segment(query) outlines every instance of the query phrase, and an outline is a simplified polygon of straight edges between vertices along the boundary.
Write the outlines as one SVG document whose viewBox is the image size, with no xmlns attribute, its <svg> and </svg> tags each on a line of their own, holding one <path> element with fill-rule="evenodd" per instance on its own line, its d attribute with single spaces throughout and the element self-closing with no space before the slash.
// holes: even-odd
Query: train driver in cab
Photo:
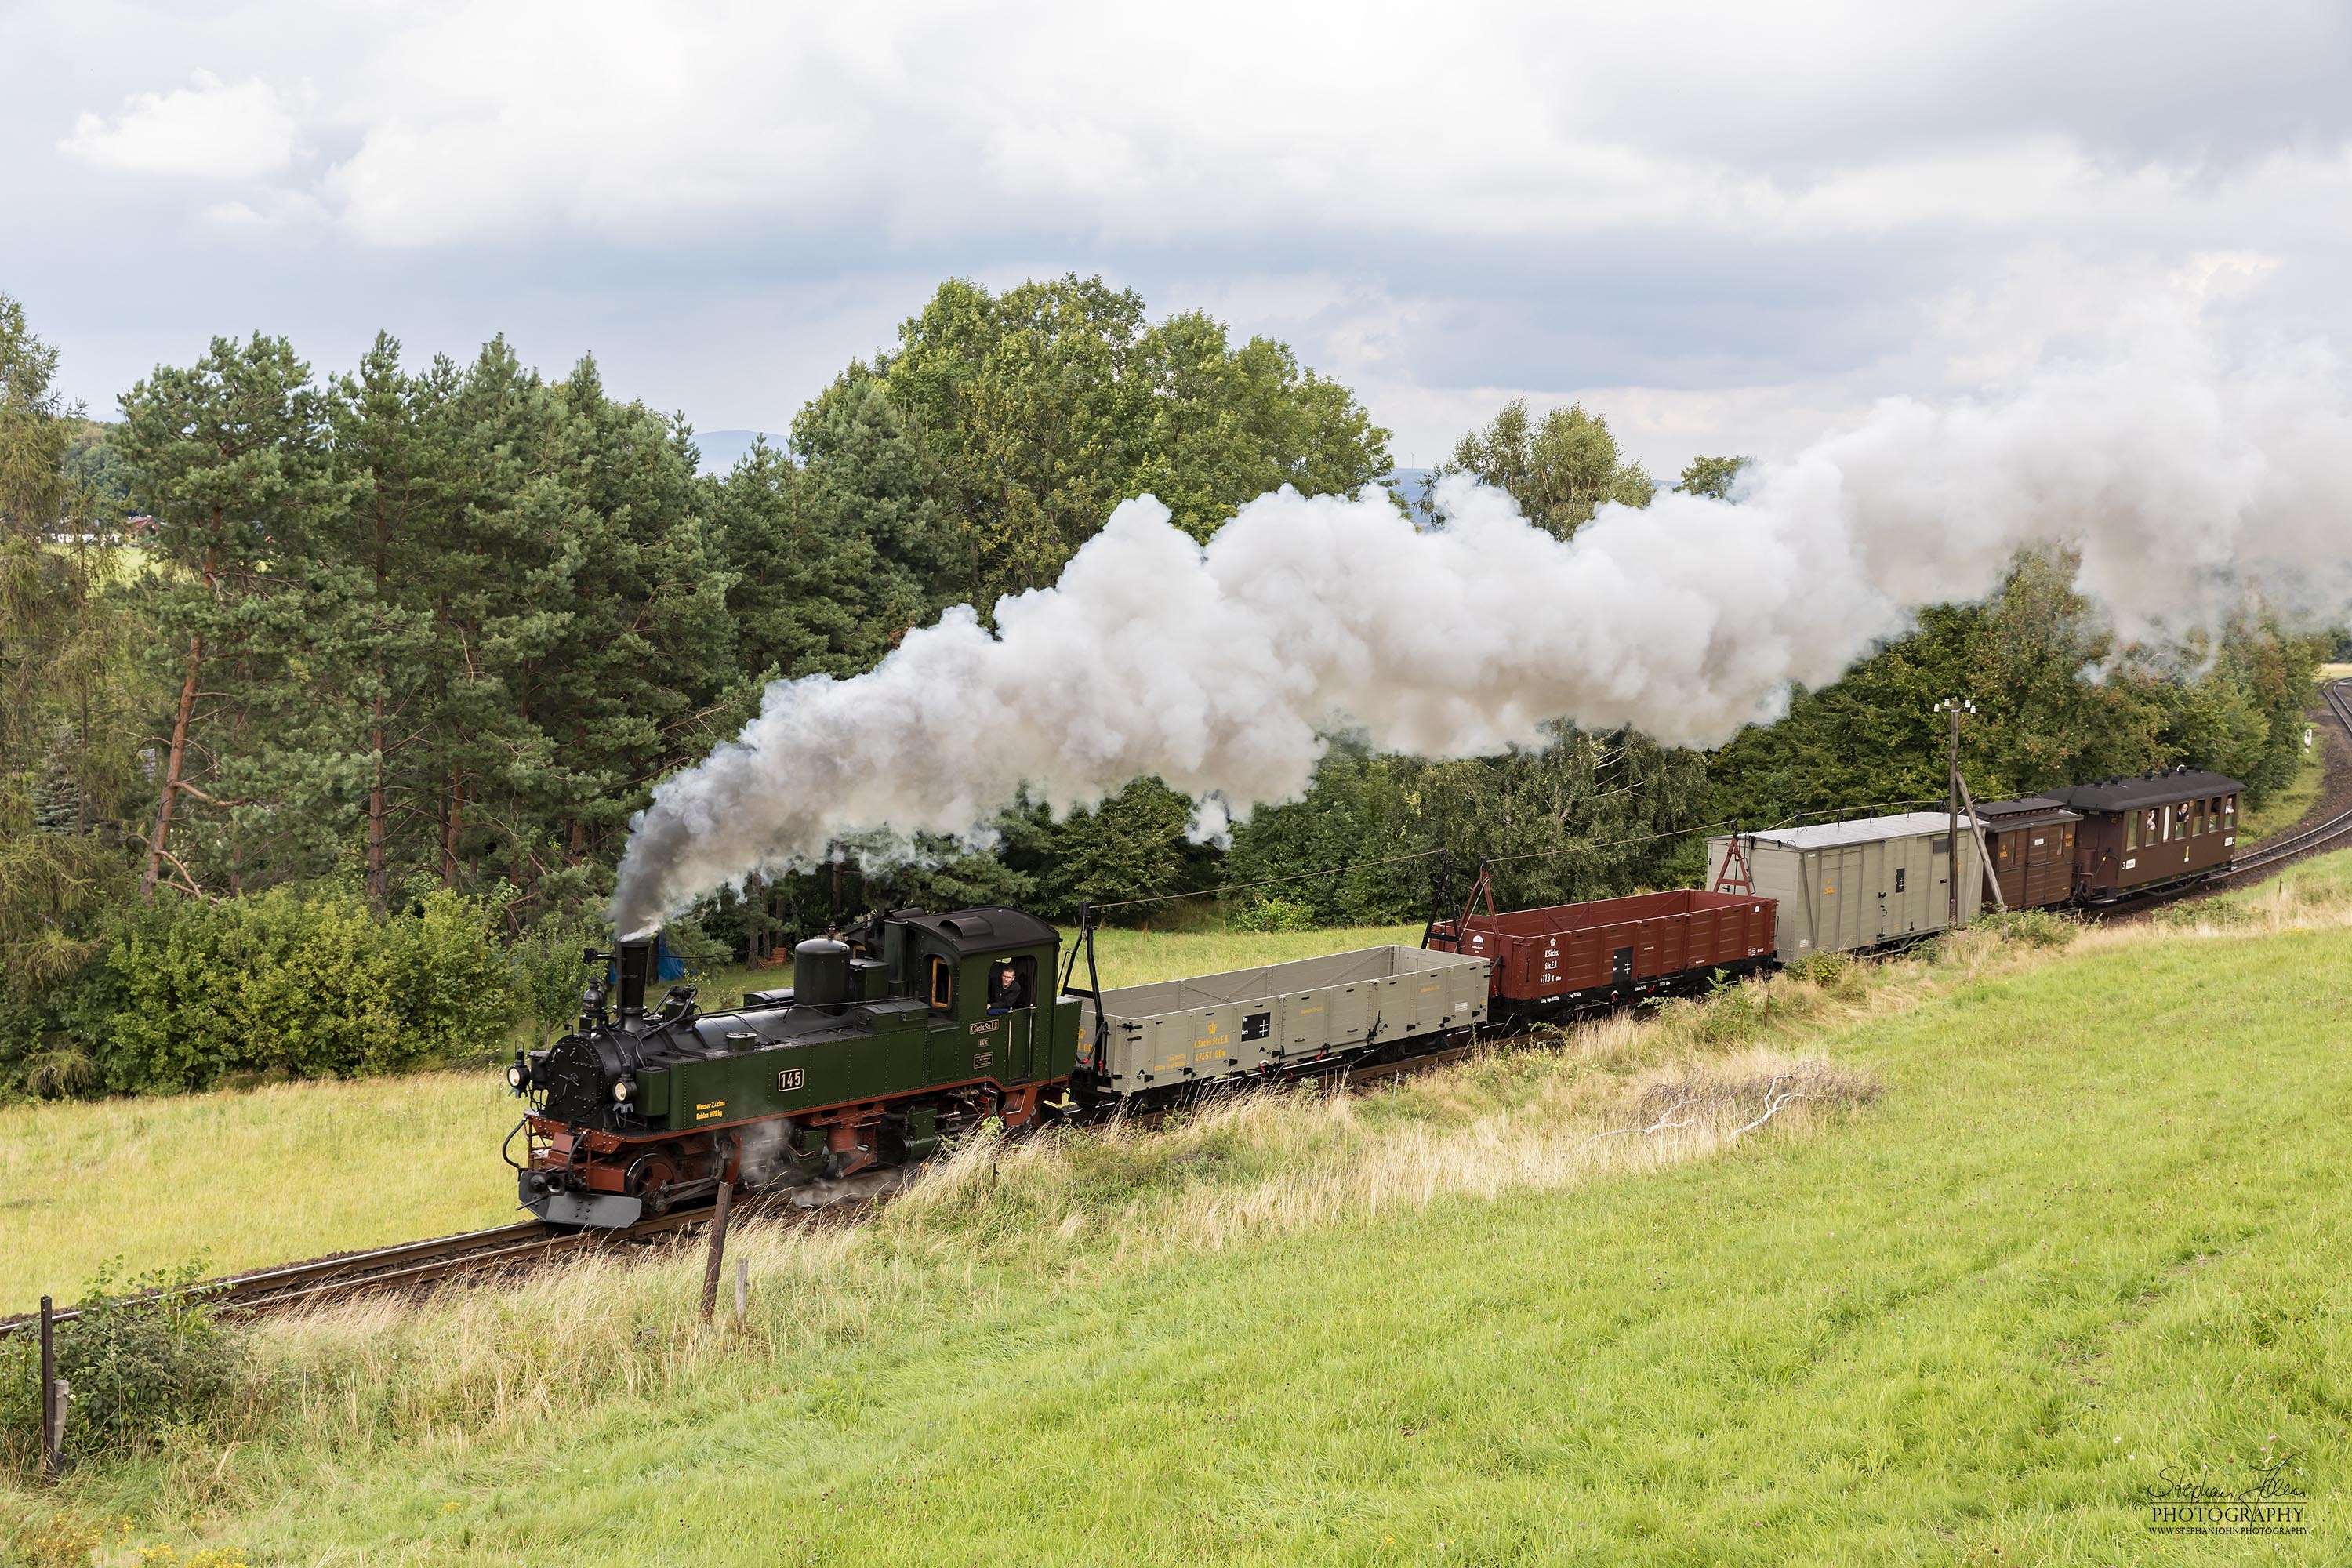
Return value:
<svg viewBox="0 0 2352 1568">
<path fill-rule="evenodd" d="M 989 1005 L 987 1010 L 991 1016 L 1002 1015 L 1028 1005 L 1026 990 L 1015 967 L 1008 962 L 992 970 L 989 984 Z"/>
</svg>

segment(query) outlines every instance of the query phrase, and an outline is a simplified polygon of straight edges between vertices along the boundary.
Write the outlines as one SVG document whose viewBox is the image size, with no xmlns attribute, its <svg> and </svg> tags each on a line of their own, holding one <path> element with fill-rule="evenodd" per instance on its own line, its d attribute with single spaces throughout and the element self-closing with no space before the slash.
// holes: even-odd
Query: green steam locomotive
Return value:
<svg viewBox="0 0 2352 1568">
<path fill-rule="evenodd" d="M 533 1103 L 506 1144 L 524 1206 L 545 1222 L 616 1227 L 713 1194 L 722 1181 L 756 1188 L 920 1160 L 950 1133 L 997 1116 L 1009 1130 L 1025 1128 L 1054 1113 L 1048 1097 L 1066 1091 L 1078 1058 L 1081 1002 L 1054 986 L 1058 932 L 1042 919 L 994 906 L 936 915 L 917 909 L 885 912 L 844 936 L 799 943 L 790 989 L 748 993 L 738 1009 L 699 1012 L 693 985 L 673 985 L 656 1007 L 646 1005 L 656 966 L 654 940 L 622 941 L 614 954 L 587 952 L 599 975 L 585 990 L 579 1026 L 544 1052 L 520 1053 L 507 1074 L 509 1088 Z"/>
</svg>

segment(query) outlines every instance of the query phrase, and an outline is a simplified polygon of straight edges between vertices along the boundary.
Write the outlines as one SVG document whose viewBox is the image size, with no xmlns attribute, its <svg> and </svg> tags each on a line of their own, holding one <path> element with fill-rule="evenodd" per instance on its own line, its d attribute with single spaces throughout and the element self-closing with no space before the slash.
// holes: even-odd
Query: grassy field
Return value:
<svg viewBox="0 0 2352 1568">
<path fill-rule="evenodd" d="M 119 1256 L 134 1273 L 203 1255 L 215 1271 L 228 1271 L 507 1223 L 515 1216 L 513 1177 L 497 1152 L 520 1110 L 493 1073 L 445 1071 L 397 1079 L 297 1084 L 194 1096 L 0 1107 L 0 1255 L 9 1258 L 0 1313 L 30 1310 L 44 1291 L 71 1300 L 101 1261 Z M 1418 942 L 1420 927 L 1251 934 L 1099 931 L 1097 944 L 1107 986 L 1203 973 L 1394 941 Z M 744 988 L 789 984 L 789 972 L 734 970 L 708 977 L 701 992 L 709 1005 L 732 1005 Z"/>
<path fill-rule="evenodd" d="M 425 1305 L 345 1308 L 264 1335 L 278 1393 L 238 1428 L 77 1478 L 61 1497 L 69 1510 L 132 1516 L 140 1538 L 215 1542 L 271 1561 L 678 1562 L 2007 1563 L 2342 1562 L 2352 1550 L 2352 1319 L 2339 1280 L 2351 1215 L 2351 926 L 2308 888 L 2257 922 L 2095 931 L 2054 959 L 1971 938 L 1948 960 L 1774 988 L 1676 1011 L 1654 1029 L 1619 1021 L 1562 1056 L 1503 1055 L 1370 1100 L 1254 1101 L 1163 1133 L 966 1152 L 876 1225 L 747 1234 L 756 1308 L 743 1330 L 696 1331 L 692 1252 L 635 1267 L 608 1263 Z M 2311 1500 L 2305 1538 L 2180 1540 L 2149 1534 L 2139 1497 L 2168 1466 L 2227 1485 L 2278 1462 Z M 1759 1072 L 1821 1085 L 1829 1113 L 1734 1142 L 1707 1084 L 1753 1095 Z M 1649 1157 L 1645 1133 L 1712 1104 L 1702 1142 Z M 1870 1081 L 1884 1090 L 1868 1110 L 1835 1110 Z"/>
<path fill-rule="evenodd" d="M 192 1096 L 22 1105 L 0 1109 L 0 1250 L 9 1260 L 0 1311 L 30 1310 L 44 1291 L 71 1301 L 101 1260 L 120 1257 L 133 1273 L 203 1256 L 215 1271 L 234 1270 L 506 1223 L 514 1216 L 515 1184 L 497 1149 L 519 1113 L 495 1074 L 439 1072 L 391 1079 L 303 1083 Z"/>
</svg>

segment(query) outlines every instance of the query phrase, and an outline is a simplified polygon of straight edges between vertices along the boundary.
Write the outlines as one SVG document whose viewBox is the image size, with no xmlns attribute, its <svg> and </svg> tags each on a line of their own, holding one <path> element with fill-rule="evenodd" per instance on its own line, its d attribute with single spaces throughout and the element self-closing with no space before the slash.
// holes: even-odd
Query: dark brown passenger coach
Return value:
<svg viewBox="0 0 2352 1568">
<path fill-rule="evenodd" d="M 2058 799 L 2047 795 L 1979 804 L 1976 809 L 1985 835 L 1988 855 L 1986 902 L 1992 903 L 1991 889 L 1997 886 L 2002 904 L 2011 909 L 2048 907 L 2066 902 L 2073 895 L 2075 847 L 2081 815 Z"/>
<path fill-rule="evenodd" d="M 2182 767 L 2160 773 L 2102 781 L 2058 793 L 2056 796 L 2084 817 L 2076 835 L 2074 880 L 2075 897 L 2089 902 L 2105 901 L 2126 893 L 2200 876 L 2228 865 L 2235 845 L 2240 782 L 2217 773 Z"/>
</svg>

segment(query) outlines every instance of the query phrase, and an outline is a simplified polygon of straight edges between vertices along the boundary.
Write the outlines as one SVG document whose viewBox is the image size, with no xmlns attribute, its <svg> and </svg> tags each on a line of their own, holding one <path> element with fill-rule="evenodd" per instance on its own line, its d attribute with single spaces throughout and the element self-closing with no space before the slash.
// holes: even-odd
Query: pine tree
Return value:
<svg viewBox="0 0 2352 1568">
<path fill-rule="evenodd" d="M 284 700 L 278 657 L 299 617 L 300 566 L 310 554 L 310 531 L 330 498 L 320 453 L 320 400 L 306 365 L 285 340 L 257 335 L 243 345 L 220 338 L 194 367 L 160 369 L 124 395 L 121 447 L 155 512 L 154 549 L 165 569 L 152 599 L 163 636 L 179 652 L 180 686 L 163 756 L 142 889 L 151 899 L 167 862 L 186 889 L 200 890 L 198 875 L 170 846 L 184 798 L 227 810 L 233 803 L 195 784 L 191 768 L 215 779 L 234 756 L 266 745 L 267 738 L 243 721 Z M 233 889 L 239 879 L 231 828 L 226 875 Z"/>
</svg>

